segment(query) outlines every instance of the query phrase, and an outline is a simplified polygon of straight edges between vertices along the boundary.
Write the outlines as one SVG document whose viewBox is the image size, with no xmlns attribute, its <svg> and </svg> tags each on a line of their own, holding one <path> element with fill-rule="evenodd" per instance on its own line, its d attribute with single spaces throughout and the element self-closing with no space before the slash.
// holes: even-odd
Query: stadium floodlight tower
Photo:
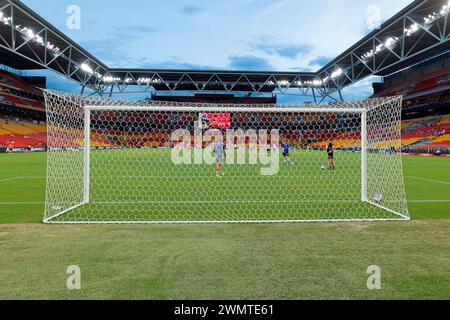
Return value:
<svg viewBox="0 0 450 320">
<path fill-rule="evenodd" d="M 83 97 L 52 91 L 45 91 L 48 132 L 48 151 L 45 223 L 229 223 L 391 221 L 409 220 L 403 177 L 401 154 L 401 97 L 302 106 L 193 104 L 146 101 L 133 102 L 108 99 Z M 223 164 L 223 173 L 214 169 L 217 164 Z"/>
</svg>

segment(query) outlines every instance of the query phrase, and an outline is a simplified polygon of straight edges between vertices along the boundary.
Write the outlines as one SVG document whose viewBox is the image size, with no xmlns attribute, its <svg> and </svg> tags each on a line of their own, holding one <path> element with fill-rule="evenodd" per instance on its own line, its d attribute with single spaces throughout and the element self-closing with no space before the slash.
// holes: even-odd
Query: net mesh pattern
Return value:
<svg viewBox="0 0 450 320">
<path fill-rule="evenodd" d="M 167 223 L 343 221 L 404 220 L 409 218 L 403 182 L 402 162 L 400 154 L 401 140 L 401 97 L 301 106 L 247 105 L 221 105 L 144 101 L 135 102 L 82 97 L 46 90 L 48 137 L 48 163 L 45 222 L 58 223 Z"/>
</svg>

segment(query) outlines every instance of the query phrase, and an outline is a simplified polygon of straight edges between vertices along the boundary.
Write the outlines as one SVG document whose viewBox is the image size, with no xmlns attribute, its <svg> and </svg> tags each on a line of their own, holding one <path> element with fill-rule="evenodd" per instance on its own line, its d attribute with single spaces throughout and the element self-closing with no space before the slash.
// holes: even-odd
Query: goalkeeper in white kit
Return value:
<svg viewBox="0 0 450 320">
<path fill-rule="evenodd" d="M 225 146 L 223 142 L 221 141 L 216 141 L 213 146 L 213 151 L 215 155 L 216 159 L 216 173 L 217 177 L 220 177 L 224 175 L 222 169 L 223 164 L 224 160 L 225 152 Z"/>
</svg>

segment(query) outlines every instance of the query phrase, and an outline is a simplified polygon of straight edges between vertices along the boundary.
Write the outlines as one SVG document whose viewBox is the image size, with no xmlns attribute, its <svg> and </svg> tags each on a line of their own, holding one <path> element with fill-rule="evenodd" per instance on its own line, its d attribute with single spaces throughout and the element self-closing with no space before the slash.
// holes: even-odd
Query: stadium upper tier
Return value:
<svg viewBox="0 0 450 320">
<path fill-rule="evenodd" d="M 7 107 L 17 108 L 41 112 L 45 112 L 44 98 L 41 90 L 19 77 L 0 69 L 0 106 Z"/>
<path fill-rule="evenodd" d="M 89 88 L 101 94 L 108 94 L 141 91 L 209 91 L 275 93 L 286 93 L 312 96 L 319 102 L 347 86 L 373 75 L 385 76 L 432 56 L 449 49 L 450 33 L 449 5 L 447 0 L 416 0 L 343 53 L 316 72 L 266 72 L 191 70 L 167 70 L 110 68 L 99 60 L 18 0 L 0 0 L 0 62 L 18 69 L 50 69 L 81 84 L 85 88 Z M 330 25 L 330 37 L 334 29 Z"/>
<path fill-rule="evenodd" d="M 399 95 L 403 95 L 405 100 L 409 100 L 436 94 L 443 94 L 450 90 L 450 50 L 447 53 L 425 61 L 384 79 L 383 83 L 374 83 L 374 97 L 382 97 Z"/>
<path fill-rule="evenodd" d="M 419 80 L 413 81 L 408 81 L 401 84 L 395 87 L 387 89 L 373 96 L 378 97 L 394 96 L 403 95 L 405 100 L 411 99 L 436 93 L 442 93 L 450 90 L 450 67 L 444 70 L 441 70 L 427 77 L 424 77 Z"/>
</svg>

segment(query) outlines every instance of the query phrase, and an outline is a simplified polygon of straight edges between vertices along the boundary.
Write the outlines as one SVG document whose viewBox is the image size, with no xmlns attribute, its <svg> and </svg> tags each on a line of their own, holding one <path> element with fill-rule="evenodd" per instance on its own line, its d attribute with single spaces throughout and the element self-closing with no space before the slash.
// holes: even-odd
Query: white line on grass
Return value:
<svg viewBox="0 0 450 320">
<path fill-rule="evenodd" d="M 424 181 L 440 184 L 450 185 L 450 182 L 442 181 L 438 180 L 434 180 L 422 178 L 411 176 L 407 176 L 407 178 L 411 178 L 412 179 Z"/>
<path fill-rule="evenodd" d="M 45 202 L 0 202 L 0 205 L 41 205 L 45 204 Z"/>
<path fill-rule="evenodd" d="M 157 202 L 132 202 L 138 204 L 198 204 L 205 203 L 200 201 L 196 202 L 195 201 L 185 202 L 161 202 L 155 201 Z M 45 204 L 45 202 L 0 202 L 0 205 L 41 205 Z M 409 200 L 408 203 L 450 203 L 450 199 L 448 200 Z M 113 204 L 127 204 L 131 202 L 92 202 L 91 204 L 98 205 Z M 264 201 L 238 201 L 240 202 L 235 201 L 234 203 L 280 203 L 274 201 L 270 202 Z M 323 201 L 318 202 L 321 203 L 331 203 L 335 202 L 344 203 L 361 203 L 356 201 L 328 201 L 330 202 Z M 289 202 L 282 201 L 282 203 L 312 203 L 314 202 L 300 201 L 287 201 Z"/>
<path fill-rule="evenodd" d="M 250 200 L 224 200 L 222 201 L 214 201 L 214 204 L 261 204 L 278 204 L 282 203 L 293 204 L 299 204 L 306 203 L 304 204 L 317 203 L 363 203 L 355 200 L 341 200 L 319 201 L 286 201 L 278 200 L 280 201 Z M 134 201 L 130 200 L 129 202 L 125 201 L 98 202 L 92 202 L 88 204 L 97 205 L 114 205 L 131 204 L 129 203 L 138 204 L 205 204 L 210 205 L 210 202 L 201 200 L 197 201 Z"/>
<path fill-rule="evenodd" d="M 41 177 L 25 176 L 16 176 L 18 177 L 14 177 L 3 179 L 1 179 L 0 182 L 4 182 L 8 181 L 19 180 L 23 179 L 24 180 L 43 179 L 46 179 L 46 177 Z"/>
<path fill-rule="evenodd" d="M 410 200 L 412 201 L 408 201 L 408 203 L 450 203 L 450 200 Z"/>
<path fill-rule="evenodd" d="M 9 181 L 22 179 L 24 177 L 11 177 L 13 178 L 8 178 L 0 180 L 0 182 L 4 182 Z"/>
</svg>

